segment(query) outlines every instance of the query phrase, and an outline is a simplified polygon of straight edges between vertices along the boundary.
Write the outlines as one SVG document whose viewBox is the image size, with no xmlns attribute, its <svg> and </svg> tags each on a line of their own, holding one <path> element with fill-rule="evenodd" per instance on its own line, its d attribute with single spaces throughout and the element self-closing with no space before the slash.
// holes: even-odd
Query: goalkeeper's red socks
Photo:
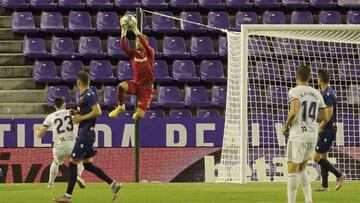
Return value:
<svg viewBox="0 0 360 203">
<path fill-rule="evenodd" d="M 120 86 L 118 86 L 117 93 L 117 97 L 119 106 L 122 106 L 124 104 L 124 100 L 125 94 L 124 96 L 125 92 L 124 89 Z"/>
</svg>

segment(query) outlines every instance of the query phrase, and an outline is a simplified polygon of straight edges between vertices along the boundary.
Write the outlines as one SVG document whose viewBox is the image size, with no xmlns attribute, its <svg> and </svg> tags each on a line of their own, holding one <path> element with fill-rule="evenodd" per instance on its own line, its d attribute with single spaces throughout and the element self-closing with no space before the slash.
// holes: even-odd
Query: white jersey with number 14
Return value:
<svg viewBox="0 0 360 203">
<path fill-rule="evenodd" d="M 289 139 L 295 141 L 307 142 L 317 140 L 317 131 L 316 118 L 318 114 L 319 109 L 326 108 L 326 106 L 321 93 L 317 90 L 309 86 L 301 85 L 294 88 L 290 89 L 289 94 L 289 105 L 293 100 L 298 100 L 300 107 L 298 111 L 297 115 L 291 124 L 290 133 Z"/>
</svg>

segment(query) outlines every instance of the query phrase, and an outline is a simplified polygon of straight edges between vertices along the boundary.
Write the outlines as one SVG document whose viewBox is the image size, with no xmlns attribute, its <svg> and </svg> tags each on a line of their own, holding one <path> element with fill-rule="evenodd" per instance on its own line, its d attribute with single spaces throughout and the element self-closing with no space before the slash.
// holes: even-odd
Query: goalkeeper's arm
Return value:
<svg viewBox="0 0 360 203">
<path fill-rule="evenodd" d="M 126 36 L 127 34 L 127 30 L 128 28 L 127 23 L 126 23 L 124 18 L 121 18 L 120 21 L 122 31 L 121 32 L 121 45 L 120 45 L 121 47 L 128 56 L 130 57 L 136 52 L 128 45 Z"/>
<path fill-rule="evenodd" d="M 136 21 L 132 21 L 128 23 L 130 24 L 129 26 L 130 28 L 134 33 L 137 37 L 139 41 L 144 48 L 146 50 L 148 54 L 152 56 L 154 55 L 154 51 L 152 47 L 150 46 L 148 42 L 140 32 L 138 28 L 137 27 L 137 23 Z"/>
</svg>

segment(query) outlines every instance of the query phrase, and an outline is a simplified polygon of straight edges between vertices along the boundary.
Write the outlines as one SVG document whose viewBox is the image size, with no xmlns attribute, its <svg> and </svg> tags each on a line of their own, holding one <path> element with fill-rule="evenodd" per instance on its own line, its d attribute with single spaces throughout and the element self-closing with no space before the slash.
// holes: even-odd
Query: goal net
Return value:
<svg viewBox="0 0 360 203">
<path fill-rule="evenodd" d="M 272 181 L 285 181 L 287 176 L 286 144 L 288 140 L 281 133 L 281 127 L 287 117 L 288 107 L 287 93 L 289 89 L 296 86 L 295 75 L 297 68 L 301 65 L 307 65 L 312 69 L 312 75 L 311 86 L 318 88 L 316 76 L 319 69 L 328 69 L 331 74 L 331 87 L 335 89 L 338 98 L 337 113 L 337 135 L 329 154 L 329 160 L 341 171 L 346 173 L 351 180 L 360 180 L 360 117 L 359 113 L 360 99 L 360 27 L 351 25 L 277 25 L 243 25 L 241 33 L 235 32 L 227 32 L 228 46 L 228 90 L 226 108 L 225 127 L 221 158 L 217 180 L 219 182 L 236 182 L 245 183 L 249 181 L 267 182 Z M 320 179 L 320 169 L 314 162 L 309 162 L 308 171 L 312 180 Z M 329 180 L 335 180 L 334 176 L 329 176 Z"/>
</svg>

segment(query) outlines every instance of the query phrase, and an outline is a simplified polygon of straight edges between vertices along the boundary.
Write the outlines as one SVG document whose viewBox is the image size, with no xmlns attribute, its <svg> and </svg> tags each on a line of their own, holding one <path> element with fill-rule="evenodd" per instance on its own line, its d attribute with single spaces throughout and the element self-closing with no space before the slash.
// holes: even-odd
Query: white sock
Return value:
<svg viewBox="0 0 360 203">
<path fill-rule="evenodd" d="M 50 169 L 49 178 L 49 184 L 54 184 L 54 182 L 56 178 L 58 171 L 59 166 L 55 160 L 54 160 L 51 165 Z"/>
<path fill-rule="evenodd" d="M 301 183 L 304 195 L 305 201 L 307 203 L 312 203 L 312 193 L 310 181 L 308 174 L 306 170 L 306 169 L 300 172 L 299 173 L 301 181 Z"/>
<path fill-rule="evenodd" d="M 296 203 L 296 198 L 298 186 L 298 174 L 296 173 L 290 173 L 288 174 L 287 187 L 288 199 L 288 203 Z"/>
<path fill-rule="evenodd" d="M 82 163 L 81 163 L 77 165 L 78 169 L 77 170 L 78 174 L 76 175 L 80 178 L 82 173 L 84 169 L 84 167 Z"/>
</svg>

